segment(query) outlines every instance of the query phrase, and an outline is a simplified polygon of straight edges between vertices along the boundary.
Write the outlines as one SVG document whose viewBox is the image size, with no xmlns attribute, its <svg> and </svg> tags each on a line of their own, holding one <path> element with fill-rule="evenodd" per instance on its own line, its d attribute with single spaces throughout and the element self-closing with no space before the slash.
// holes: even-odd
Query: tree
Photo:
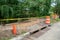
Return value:
<svg viewBox="0 0 60 40">
<path fill-rule="evenodd" d="M 14 7 L 16 7 L 18 5 L 19 2 L 18 2 L 18 0 L 0 0 L 0 13 L 1 13 L 1 18 L 13 18 L 14 17 L 15 11 L 17 11 L 17 9 L 15 8 L 14 10 Z M 16 9 L 16 10 L 15 9 Z M 6 16 L 7 15 L 7 16 Z"/>
<path fill-rule="evenodd" d="M 46 15 L 44 16 L 49 15 L 49 10 L 51 6 L 51 0 L 45 0 L 45 1 L 44 5 L 43 16 Z"/>
<path fill-rule="evenodd" d="M 0 12 L 1 10 L 1 14 L 2 18 L 9 18 L 13 17 L 13 9 L 10 7 L 6 5 L 2 5 L 1 8 Z"/>
<path fill-rule="evenodd" d="M 60 0 L 56 0 L 56 5 L 54 11 L 54 13 L 58 14 L 60 18 Z"/>
<path fill-rule="evenodd" d="M 49 11 L 51 2 L 51 0 L 44 0 L 46 1 L 42 0 L 0 0 L 0 12 L 2 15 L 0 17 L 5 18 L 22 18 L 26 17 L 24 18 L 29 17 L 38 17 L 42 16 L 49 15 Z M 3 7 L 1 7 L 2 5 Z M 4 5 L 5 5 L 6 6 L 4 6 Z M 3 12 L 2 13 L 2 11 L 3 11 Z M 7 15 L 9 16 L 6 16 Z"/>
</svg>

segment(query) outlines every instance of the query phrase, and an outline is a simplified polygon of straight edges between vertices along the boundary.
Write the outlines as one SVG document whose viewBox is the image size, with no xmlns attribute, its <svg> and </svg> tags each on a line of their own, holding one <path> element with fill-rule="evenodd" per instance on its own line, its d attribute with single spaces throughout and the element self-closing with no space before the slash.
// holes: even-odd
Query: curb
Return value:
<svg viewBox="0 0 60 40">
<path fill-rule="evenodd" d="M 30 35 L 30 32 L 27 32 L 27 33 L 20 35 L 9 40 L 22 40 L 25 36 Z"/>
<path fill-rule="evenodd" d="M 28 36 L 31 35 L 31 31 L 30 31 L 26 33 L 18 36 L 11 39 L 9 40 L 22 40 L 23 38 Z M 33 33 L 37 31 L 36 29 Z M 39 30 L 39 29 L 38 28 L 38 30 Z"/>
</svg>

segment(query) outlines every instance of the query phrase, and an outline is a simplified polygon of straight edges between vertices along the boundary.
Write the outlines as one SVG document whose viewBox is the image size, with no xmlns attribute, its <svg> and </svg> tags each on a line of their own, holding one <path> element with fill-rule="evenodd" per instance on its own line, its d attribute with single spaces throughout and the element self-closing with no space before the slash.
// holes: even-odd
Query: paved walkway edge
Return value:
<svg viewBox="0 0 60 40">
<path fill-rule="evenodd" d="M 20 40 L 24 38 L 25 36 L 30 35 L 30 32 L 27 32 L 27 33 L 20 35 L 9 40 Z"/>
</svg>

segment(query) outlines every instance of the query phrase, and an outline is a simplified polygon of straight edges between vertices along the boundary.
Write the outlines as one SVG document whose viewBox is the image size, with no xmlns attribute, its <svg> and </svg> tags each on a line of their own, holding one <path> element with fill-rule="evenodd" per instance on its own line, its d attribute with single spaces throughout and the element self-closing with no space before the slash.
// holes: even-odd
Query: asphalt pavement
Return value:
<svg viewBox="0 0 60 40">
<path fill-rule="evenodd" d="M 50 30 L 46 32 L 46 33 L 39 37 L 34 40 L 60 40 L 60 22 L 59 22 L 57 23 L 56 23 L 50 27 Z"/>
</svg>

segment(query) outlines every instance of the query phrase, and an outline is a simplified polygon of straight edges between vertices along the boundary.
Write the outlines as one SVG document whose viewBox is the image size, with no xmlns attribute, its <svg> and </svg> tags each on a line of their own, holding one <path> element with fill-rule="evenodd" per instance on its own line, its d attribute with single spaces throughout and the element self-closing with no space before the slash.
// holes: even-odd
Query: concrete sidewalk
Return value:
<svg viewBox="0 0 60 40">
<path fill-rule="evenodd" d="M 43 35 L 36 39 L 34 40 L 60 40 L 60 22 L 58 23 L 54 23 L 56 24 L 52 25 L 51 30 L 48 31 Z"/>
</svg>

